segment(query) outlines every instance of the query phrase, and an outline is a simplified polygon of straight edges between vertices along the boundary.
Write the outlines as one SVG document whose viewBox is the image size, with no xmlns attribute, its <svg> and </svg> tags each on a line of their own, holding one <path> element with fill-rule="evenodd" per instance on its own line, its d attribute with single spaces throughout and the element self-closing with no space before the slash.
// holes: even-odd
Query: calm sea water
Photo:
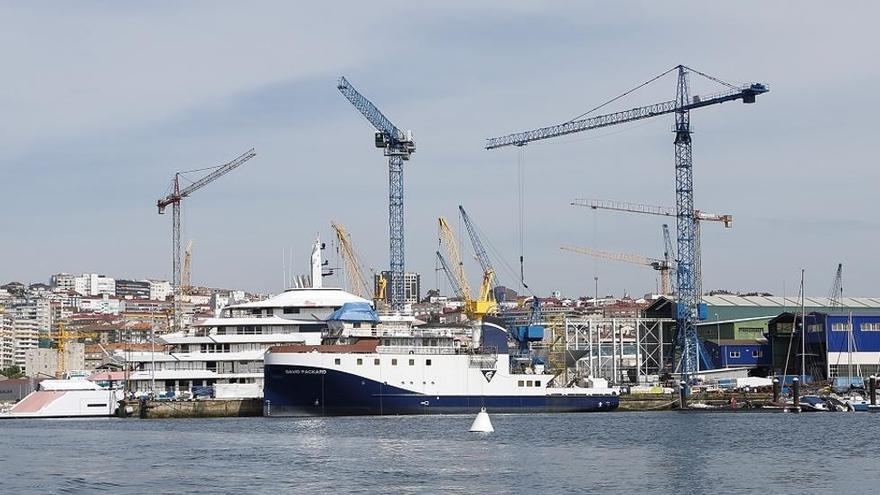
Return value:
<svg viewBox="0 0 880 495">
<path fill-rule="evenodd" d="M 290 419 L 286 418 L 253 418 L 169 420 L 0 420 L 0 494 L 36 493 L 354 493 L 642 493 L 876 493 L 880 488 L 880 414 L 767 414 L 715 413 L 693 414 L 672 412 L 538 415 L 493 415 L 496 433 L 488 435 L 467 433 L 473 416 Z"/>
</svg>

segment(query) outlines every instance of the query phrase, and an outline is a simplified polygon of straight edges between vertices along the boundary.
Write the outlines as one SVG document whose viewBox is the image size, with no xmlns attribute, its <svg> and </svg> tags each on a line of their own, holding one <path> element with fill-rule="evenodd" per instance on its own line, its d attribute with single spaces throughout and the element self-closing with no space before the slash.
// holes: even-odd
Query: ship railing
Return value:
<svg viewBox="0 0 880 495">
<path fill-rule="evenodd" d="M 495 369 L 497 362 L 497 354 L 469 354 L 469 368 L 491 369 Z"/>
<path fill-rule="evenodd" d="M 345 328 L 344 331 L 347 335 L 361 337 L 410 337 L 433 338 L 450 338 L 454 337 L 454 333 L 447 329 L 413 329 L 409 327 L 387 327 L 383 326 L 374 328 L 369 327 L 353 328 Z"/>
<path fill-rule="evenodd" d="M 377 346 L 377 352 L 381 354 L 400 354 L 423 355 L 449 355 L 457 353 L 455 348 L 451 347 L 427 346 Z"/>
</svg>

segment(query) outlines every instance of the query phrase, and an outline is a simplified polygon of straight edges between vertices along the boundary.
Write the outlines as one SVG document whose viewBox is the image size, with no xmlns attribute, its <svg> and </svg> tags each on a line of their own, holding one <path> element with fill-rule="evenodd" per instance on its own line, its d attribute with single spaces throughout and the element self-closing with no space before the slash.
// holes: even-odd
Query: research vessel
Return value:
<svg viewBox="0 0 880 495">
<path fill-rule="evenodd" d="M 329 317 L 327 334 L 320 345 L 284 345 L 270 348 L 265 355 L 264 380 L 264 415 L 271 416 L 379 415 L 475 413 L 484 407 L 491 413 L 561 412 L 611 411 L 618 407 L 618 390 L 606 387 L 560 386 L 556 375 L 547 373 L 538 360 L 528 358 L 509 345 L 509 335 L 500 320 L 488 317 L 468 332 L 447 328 L 418 328 L 412 316 L 378 315 L 369 304 L 348 303 Z"/>
</svg>

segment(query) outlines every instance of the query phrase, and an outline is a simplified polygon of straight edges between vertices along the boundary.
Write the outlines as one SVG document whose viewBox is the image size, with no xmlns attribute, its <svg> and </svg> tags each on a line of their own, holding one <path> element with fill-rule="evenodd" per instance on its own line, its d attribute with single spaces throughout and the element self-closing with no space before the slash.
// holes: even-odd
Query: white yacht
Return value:
<svg viewBox="0 0 880 495">
<path fill-rule="evenodd" d="M 0 414 L 0 418 L 59 418 L 82 417 L 109 417 L 116 414 L 119 401 L 124 397 L 121 389 L 102 386 L 90 379 L 80 378 L 76 379 L 44 380 L 40 382 L 38 390 L 32 392 L 17 403 L 7 412 Z"/>
<path fill-rule="evenodd" d="M 177 396 L 190 394 L 227 398 L 262 398 L 263 380 L 263 357 L 268 347 L 295 344 L 319 344 L 327 325 L 326 319 L 345 304 L 353 302 L 371 303 L 340 288 L 322 288 L 321 242 L 316 240 L 311 257 L 311 287 L 291 288 L 267 300 L 230 305 L 222 309 L 220 316 L 197 321 L 184 331 L 162 335 L 160 341 L 170 346 L 169 352 L 136 352 L 124 353 L 124 358 L 135 367 L 129 378 L 136 396 L 151 393 Z"/>
</svg>

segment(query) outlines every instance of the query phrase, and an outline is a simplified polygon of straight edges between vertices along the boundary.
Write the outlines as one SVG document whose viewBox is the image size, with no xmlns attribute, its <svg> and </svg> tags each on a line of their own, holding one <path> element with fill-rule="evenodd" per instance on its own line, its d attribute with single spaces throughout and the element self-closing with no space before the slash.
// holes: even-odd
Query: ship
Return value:
<svg viewBox="0 0 880 495">
<path fill-rule="evenodd" d="M 218 316 L 196 320 L 191 326 L 180 331 L 158 336 L 159 343 L 169 347 L 167 351 L 125 351 L 121 357 L 133 367 L 127 378 L 130 388 L 136 396 L 156 395 L 166 398 L 200 396 L 228 399 L 261 398 L 263 394 L 263 355 L 270 346 L 293 344 L 319 344 L 326 329 L 325 319 L 347 303 L 356 302 L 368 304 L 367 300 L 338 288 L 324 287 L 322 283 L 322 250 L 325 246 L 318 238 L 312 246 L 310 262 L 312 276 L 302 276 L 299 284 L 265 300 L 232 304 L 223 308 Z"/>
<path fill-rule="evenodd" d="M 283 345 L 269 348 L 264 359 L 264 416 L 406 415 L 478 413 L 482 407 L 493 413 L 554 413 L 612 411 L 619 406 L 619 390 L 605 386 L 585 387 L 558 383 L 560 375 L 547 373 L 540 360 L 524 358 L 516 347 L 510 345 L 511 338 L 502 321 L 496 318 L 486 317 L 469 331 L 449 328 L 421 328 L 413 317 L 399 314 L 380 315 L 368 304 L 355 302 L 345 304 L 327 319 L 328 330 L 321 344 Z"/>
</svg>

